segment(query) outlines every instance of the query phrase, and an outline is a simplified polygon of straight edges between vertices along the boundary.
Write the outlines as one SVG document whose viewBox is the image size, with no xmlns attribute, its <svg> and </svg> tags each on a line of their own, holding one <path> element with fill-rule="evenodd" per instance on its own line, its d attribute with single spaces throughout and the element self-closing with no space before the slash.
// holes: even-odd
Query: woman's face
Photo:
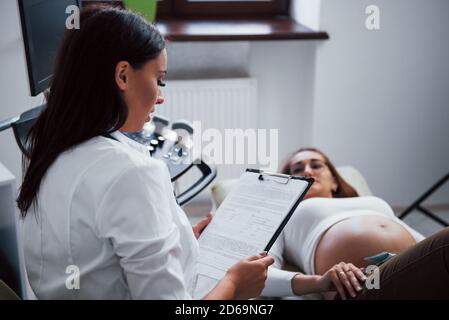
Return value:
<svg viewBox="0 0 449 320">
<path fill-rule="evenodd" d="M 157 58 L 149 61 L 141 69 L 135 69 L 126 61 L 121 62 L 117 65 L 116 72 L 116 81 L 118 86 L 121 90 L 128 108 L 128 118 L 121 130 L 127 132 L 133 132 L 140 131 L 146 122 L 150 120 L 150 114 L 155 111 L 155 105 L 165 102 L 157 82 L 162 81 L 167 71 L 167 54 L 165 48 Z"/>
<path fill-rule="evenodd" d="M 304 199 L 316 197 L 324 197 L 328 198 L 332 197 L 332 192 L 337 189 L 337 184 L 335 179 L 326 163 L 324 158 L 320 153 L 313 151 L 302 151 L 293 156 L 290 162 L 290 175 L 312 177 L 315 181 L 309 190 Z"/>
</svg>

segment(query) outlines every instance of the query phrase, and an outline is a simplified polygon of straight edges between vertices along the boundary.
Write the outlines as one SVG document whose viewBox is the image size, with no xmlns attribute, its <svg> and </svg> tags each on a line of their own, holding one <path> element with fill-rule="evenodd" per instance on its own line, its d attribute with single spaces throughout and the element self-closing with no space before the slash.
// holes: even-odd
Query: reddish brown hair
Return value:
<svg viewBox="0 0 449 320">
<path fill-rule="evenodd" d="M 315 148 L 302 148 L 296 151 L 287 157 L 282 163 L 279 172 L 285 174 L 291 174 L 290 169 L 290 164 L 293 157 L 300 152 L 309 151 L 315 152 L 320 154 L 323 158 L 327 166 L 331 172 L 337 183 L 337 190 L 334 192 L 332 192 L 332 196 L 336 198 L 355 197 L 359 196 L 356 190 L 348 183 L 342 178 L 335 167 L 326 155 L 321 151 Z"/>
</svg>

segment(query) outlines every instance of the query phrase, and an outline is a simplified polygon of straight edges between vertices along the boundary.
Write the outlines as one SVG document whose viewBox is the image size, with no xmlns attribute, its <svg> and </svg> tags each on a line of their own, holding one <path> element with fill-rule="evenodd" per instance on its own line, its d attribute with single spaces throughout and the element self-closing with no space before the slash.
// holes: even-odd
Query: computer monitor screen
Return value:
<svg viewBox="0 0 449 320">
<path fill-rule="evenodd" d="M 54 61 L 66 27 L 66 21 L 70 14 L 66 13 L 66 8 L 71 5 L 80 6 L 80 0 L 19 0 L 19 5 L 21 20 L 23 37 L 27 63 L 30 88 L 32 96 L 35 96 L 47 89 L 49 86 L 52 75 Z"/>
</svg>

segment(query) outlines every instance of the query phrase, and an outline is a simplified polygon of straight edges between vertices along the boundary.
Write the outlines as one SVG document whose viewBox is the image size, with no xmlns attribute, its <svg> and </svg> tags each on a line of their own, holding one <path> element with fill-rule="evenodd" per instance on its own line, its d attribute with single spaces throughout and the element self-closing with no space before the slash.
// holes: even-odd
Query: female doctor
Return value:
<svg viewBox="0 0 449 320">
<path fill-rule="evenodd" d="M 159 89 L 166 72 L 167 57 L 164 40 L 156 29 L 139 16 L 128 11 L 102 7 L 91 7 L 82 12 L 80 29 L 67 31 L 58 55 L 47 106 L 30 132 L 30 159 L 25 163 L 26 171 L 17 203 L 24 219 L 24 240 L 26 267 L 31 287 L 39 299 L 191 299 L 196 274 L 195 266 L 200 251 L 195 236 L 207 222 L 192 229 L 184 213 L 175 201 L 168 171 L 164 163 L 150 157 L 145 148 L 121 133 L 140 131 L 155 107 L 163 102 Z M 275 261 L 270 257 L 262 254 L 242 260 L 229 269 L 225 276 L 204 299 L 244 299 L 258 296 L 264 286 L 268 267 Z"/>
</svg>

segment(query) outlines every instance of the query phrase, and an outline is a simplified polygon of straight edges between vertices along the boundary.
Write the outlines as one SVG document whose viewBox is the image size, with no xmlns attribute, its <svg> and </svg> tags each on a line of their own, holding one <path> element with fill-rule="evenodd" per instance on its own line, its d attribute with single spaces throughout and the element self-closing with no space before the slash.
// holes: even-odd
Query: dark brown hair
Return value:
<svg viewBox="0 0 449 320">
<path fill-rule="evenodd" d="M 282 163 L 279 172 L 285 174 L 291 174 L 290 169 L 290 164 L 293 157 L 300 152 L 309 151 L 315 152 L 320 154 L 323 158 L 327 166 L 331 172 L 337 183 L 337 190 L 334 192 L 332 192 L 332 196 L 336 198 L 355 197 L 359 196 L 356 190 L 348 183 L 343 179 L 327 156 L 321 151 L 315 148 L 302 148 L 296 151 L 287 157 Z"/>
<path fill-rule="evenodd" d="M 111 7 L 91 5 L 81 11 L 80 20 L 80 29 L 67 30 L 57 56 L 53 77 L 46 107 L 32 128 L 28 136 L 29 158 L 23 157 L 24 177 L 17 202 L 23 218 L 32 205 L 37 206 L 37 199 L 41 182 L 47 171 L 60 154 L 81 143 L 94 137 L 116 131 L 124 125 L 128 115 L 128 110 L 121 93 L 115 81 L 115 66 L 121 61 L 128 61 L 134 69 L 139 69 L 147 62 L 158 57 L 165 47 L 165 41 L 156 28 L 140 16 L 129 11 Z"/>
</svg>

